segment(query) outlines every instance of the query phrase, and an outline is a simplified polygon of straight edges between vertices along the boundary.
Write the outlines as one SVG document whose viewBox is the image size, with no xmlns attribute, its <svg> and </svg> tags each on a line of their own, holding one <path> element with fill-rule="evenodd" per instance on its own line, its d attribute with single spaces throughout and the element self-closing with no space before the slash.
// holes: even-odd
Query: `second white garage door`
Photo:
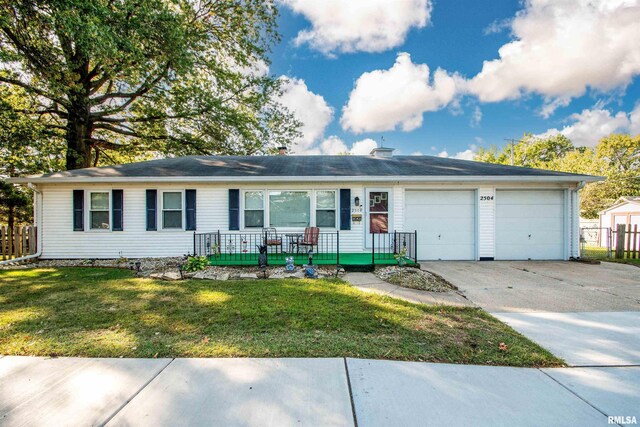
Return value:
<svg viewBox="0 0 640 427">
<path fill-rule="evenodd" d="M 475 251 L 475 191 L 421 191 L 407 190 L 405 194 L 405 229 L 409 231 L 418 230 L 418 259 L 425 260 L 472 260 L 476 258 Z"/>
<path fill-rule="evenodd" d="M 519 190 L 497 190 L 496 195 L 496 259 L 503 260 L 557 260 L 564 259 L 564 192 L 560 190 L 537 190 L 533 191 Z"/>
</svg>

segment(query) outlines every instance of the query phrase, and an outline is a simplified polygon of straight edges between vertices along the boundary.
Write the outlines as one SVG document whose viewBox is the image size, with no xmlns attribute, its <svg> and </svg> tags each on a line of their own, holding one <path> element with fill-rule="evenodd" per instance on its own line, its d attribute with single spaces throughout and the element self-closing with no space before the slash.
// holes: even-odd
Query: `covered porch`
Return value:
<svg viewBox="0 0 640 427">
<path fill-rule="evenodd" d="M 267 246 L 267 258 L 269 265 L 285 265 L 287 258 L 292 257 L 295 265 L 307 264 L 311 253 L 315 265 L 340 265 L 344 267 L 372 267 L 376 265 L 397 265 L 399 256 L 409 265 L 417 265 L 417 233 L 394 231 L 387 233 L 370 233 L 366 247 L 360 252 L 354 251 L 342 252 L 340 246 L 340 231 L 318 232 L 312 240 L 307 238 L 305 233 L 277 233 L 270 229 L 259 232 L 228 232 L 194 233 L 194 255 L 208 257 L 210 265 L 238 266 L 258 265 L 259 246 Z"/>
</svg>

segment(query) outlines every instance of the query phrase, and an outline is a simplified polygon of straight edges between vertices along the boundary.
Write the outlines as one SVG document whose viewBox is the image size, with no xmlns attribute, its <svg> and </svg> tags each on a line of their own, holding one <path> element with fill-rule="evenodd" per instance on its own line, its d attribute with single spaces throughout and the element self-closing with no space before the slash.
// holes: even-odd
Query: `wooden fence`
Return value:
<svg viewBox="0 0 640 427">
<path fill-rule="evenodd" d="M 37 250 L 37 235 L 35 226 L 23 226 L 11 228 L 7 226 L 0 226 L 0 253 L 2 261 L 8 260 L 25 256 L 35 254 Z"/>
<path fill-rule="evenodd" d="M 634 259 L 640 258 L 640 235 L 637 224 L 628 226 L 624 224 L 619 224 L 614 232 L 615 251 L 614 254 L 615 258 L 620 259 L 626 258 L 629 259 L 633 258 Z"/>
</svg>

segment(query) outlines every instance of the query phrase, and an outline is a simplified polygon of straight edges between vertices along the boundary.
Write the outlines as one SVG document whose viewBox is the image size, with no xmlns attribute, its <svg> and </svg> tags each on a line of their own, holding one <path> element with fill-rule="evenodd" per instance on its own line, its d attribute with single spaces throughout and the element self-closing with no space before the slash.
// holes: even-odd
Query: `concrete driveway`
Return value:
<svg viewBox="0 0 640 427">
<path fill-rule="evenodd" d="M 640 268 L 629 265 L 606 263 L 596 265 L 573 262 L 529 262 L 421 262 L 422 268 L 440 275 L 457 286 L 468 299 L 574 366 L 640 365 Z"/>
<path fill-rule="evenodd" d="M 574 262 L 503 261 L 483 262 L 427 262 L 421 262 L 422 269 L 436 273 L 457 286 L 468 299 L 489 312 L 587 312 L 640 311 L 640 268 L 630 265 L 607 263 L 596 265 Z"/>
</svg>

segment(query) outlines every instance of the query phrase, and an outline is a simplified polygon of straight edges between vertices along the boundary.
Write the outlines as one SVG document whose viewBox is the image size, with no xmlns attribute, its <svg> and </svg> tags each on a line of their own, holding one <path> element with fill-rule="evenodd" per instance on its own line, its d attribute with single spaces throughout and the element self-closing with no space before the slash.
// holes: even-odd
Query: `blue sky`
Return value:
<svg viewBox="0 0 640 427">
<path fill-rule="evenodd" d="M 628 0 L 530 0 L 526 2 L 499 0 L 489 2 L 410 0 L 353 0 L 346 2 L 335 0 L 280 0 L 279 28 L 283 38 L 271 54 L 270 74 L 291 78 L 283 101 L 304 124 L 305 135 L 293 149 L 298 153 L 331 154 L 352 149 L 354 143 L 365 140 L 381 141 L 405 154 L 416 153 L 455 156 L 468 159 L 479 146 L 502 145 L 505 138 L 517 138 L 528 132 L 539 134 L 564 133 L 578 145 L 592 146 L 605 134 L 614 131 L 640 133 L 640 84 L 637 77 L 640 73 L 640 1 Z M 441 82 L 434 81 L 434 72 L 441 68 Z M 493 67 L 483 67 L 483 61 L 494 61 Z"/>
</svg>

